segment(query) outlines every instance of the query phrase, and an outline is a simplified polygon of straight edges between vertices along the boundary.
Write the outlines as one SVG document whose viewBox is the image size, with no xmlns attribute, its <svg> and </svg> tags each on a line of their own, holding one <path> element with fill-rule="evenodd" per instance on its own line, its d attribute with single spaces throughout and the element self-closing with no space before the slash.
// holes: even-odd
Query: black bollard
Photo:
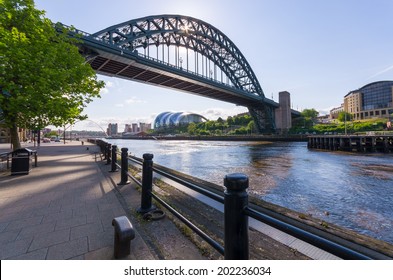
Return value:
<svg viewBox="0 0 393 280">
<path fill-rule="evenodd" d="M 153 172 L 153 154 L 143 154 L 143 159 L 144 159 L 143 163 L 142 176 L 142 189 L 141 202 L 141 206 L 138 210 L 139 213 L 146 213 L 154 209 L 155 209 L 152 205 L 152 198 L 150 194 L 152 190 Z"/>
<path fill-rule="evenodd" d="M 111 158 L 112 158 L 111 164 L 111 168 L 110 172 L 116 172 L 118 171 L 116 163 L 117 163 L 117 147 L 116 145 L 112 145 L 112 154 Z"/>
<path fill-rule="evenodd" d="M 244 214 L 244 210 L 248 203 L 248 195 L 247 190 L 249 183 L 248 177 L 245 174 L 237 173 L 226 175 L 224 179 L 224 185 L 226 188 L 224 192 L 224 256 L 226 260 L 249 260 L 249 244 L 248 221 L 248 216 Z"/>
<path fill-rule="evenodd" d="M 106 160 L 108 152 L 107 154 L 107 144 L 105 142 L 101 141 L 100 145 L 102 154 L 103 154 L 103 159 Z"/>
<path fill-rule="evenodd" d="M 111 144 L 108 143 L 107 145 L 107 149 L 106 150 L 107 154 L 106 158 L 107 162 L 106 165 L 109 165 L 111 162 Z"/>
<path fill-rule="evenodd" d="M 128 148 L 121 148 L 121 179 L 120 183 L 117 184 L 120 185 L 125 185 L 130 183 L 130 181 L 128 179 Z"/>
</svg>

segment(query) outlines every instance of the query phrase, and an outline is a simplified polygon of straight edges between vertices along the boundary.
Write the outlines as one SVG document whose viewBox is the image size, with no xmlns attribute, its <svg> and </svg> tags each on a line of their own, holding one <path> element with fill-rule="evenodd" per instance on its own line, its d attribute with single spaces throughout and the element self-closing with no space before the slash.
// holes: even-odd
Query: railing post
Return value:
<svg viewBox="0 0 393 280">
<path fill-rule="evenodd" d="M 117 163 L 117 145 L 112 145 L 112 153 L 111 157 L 112 159 L 111 164 L 111 168 L 110 172 L 116 172 L 118 171 L 116 163 Z"/>
<path fill-rule="evenodd" d="M 107 155 L 106 157 L 107 161 L 106 165 L 109 165 L 111 162 L 111 144 L 108 143 L 106 146 L 107 147 L 106 150 Z"/>
<path fill-rule="evenodd" d="M 150 194 L 152 190 L 153 174 L 153 154 L 143 154 L 143 159 L 142 180 L 142 189 L 141 202 L 141 206 L 138 210 L 139 213 L 146 213 L 154 209 L 152 205 L 152 198 Z"/>
<path fill-rule="evenodd" d="M 120 185 L 125 185 L 130 183 L 130 181 L 128 179 L 128 148 L 121 148 L 121 179 L 120 183 L 117 184 Z"/>
<path fill-rule="evenodd" d="M 105 142 L 101 141 L 100 144 L 101 152 L 103 155 L 104 156 L 103 159 L 106 160 L 107 156 L 107 144 Z"/>
<path fill-rule="evenodd" d="M 249 183 L 249 179 L 245 174 L 239 173 L 225 175 L 224 182 L 225 189 L 224 194 L 224 256 L 226 260 L 249 260 L 249 244 L 248 221 L 248 217 L 244 212 L 245 207 L 248 205 L 248 195 L 247 190 Z"/>
</svg>

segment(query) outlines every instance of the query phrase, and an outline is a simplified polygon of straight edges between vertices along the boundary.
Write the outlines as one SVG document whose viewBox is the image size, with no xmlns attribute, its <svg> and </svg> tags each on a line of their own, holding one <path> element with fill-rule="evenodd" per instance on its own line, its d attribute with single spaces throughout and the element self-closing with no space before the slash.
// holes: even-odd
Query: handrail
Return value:
<svg viewBox="0 0 393 280">
<path fill-rule="evenodd" d="M 391 257 L 370 248 L 319 229 L 312 227 L 312 230 L 306 229 L 310 226 L 303 224 L 298 220 L 276 213 L 268 213 L 272 211 L 247 202 L 247 206 L 241 209 L 240 217 L 243 219 L 250 217 L 267 224 L 292 236 L 302 240 L 336 256 L 346 259 L 392 259 Z M 222 196 L 216 193 L 210 191 L 202 184 L 192 183 L 174 174 L 176 172 L 170 173 L 171 169 L 157 165 L 155 166 L 152 161 L 153 155 L 149 154 L 144 160 L 124 153 L 127 158 L 127 165 L 129 161 L 142 166 L 142 175 L 146 172 L 144 165 L 146 161 L 150 161 L 151 169 L 151 173 L 155 172 L 178 183 L 225 205 L 225 199 L 227 192 Z M 194 225 L 152 192 L 148 191 L 149 196 L 161 204 L 182 221 L 220 253 L 224 253 L 223 247 Z M 128 173 L 128 164 L 126 167 L 128 177 L 144 188 L 143 177 L 141 182 Z M 235 183 L 235 192 L 244 182 Z M 245 191 L 248 187 L 248 177 L 244 175 L 247 179 L 247 185 L 241 186 Z M 123 148 L 123 149 L 128 151 L 128 148 Z M 120 168 L 123 166 L 116 165 Z"/>
<path fill-rule="evenodd" d="M 245 214 L 259 221 L 267 224 L 288 234 L 292 236 L 300 239 L 308 243 L 344 259 L 357 259 L 362 260 L 371 259 L 370 257 L 360 253 L 338 244 L 332 241 L 321 237 L 289 224 L 269 216 L 256 211 L 248 207 L 243 210 Z"/>
</svg>

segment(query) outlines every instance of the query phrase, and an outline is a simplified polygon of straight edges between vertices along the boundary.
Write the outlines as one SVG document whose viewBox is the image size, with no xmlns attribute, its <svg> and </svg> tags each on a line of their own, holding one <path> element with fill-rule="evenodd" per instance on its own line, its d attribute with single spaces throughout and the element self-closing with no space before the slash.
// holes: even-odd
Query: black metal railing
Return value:
<svg viewBox="0 0 393 280">
<path fill-rule="evenodd" d="M 6 152 L 4 153 L 0 153 L 0 163 L 2 163 L 2 165 L 5 161 L 6 162 L 5 167 L 6 170 L 10 169 L 10 165 L 12 154 L 12 152 Z"/>
<path fill-rule="evenodd" d="M 191 182 L 166 168 L 153 164 L 153 154 L 144 154 L 142 159 L 128 155 L 128 148 L 121 148 L 121 164 L 117 164 L 117 147 L 101 140 L 96 140 L 94 143 L 101 147 L 101 151 L 106 157 L 107 163 L 111 162 L 112 155 L 112 170 L 119 168 L 121 172 L 121 180 L 119 185 L 129 184 L 129 178 L 142 187 L 141 206 L 137 212 L 144 213 L 153 210 L 152 198 L 164 207 L 196 233 L 227 259 L 249 259 L 248 224 L 249 217 L 273 227 L 305 242 L 343 259 L 392 259 L 390 256 L 355 242 L 311 226 L 304 224 L 299 221 L 254 204 L 248 202 L 248 177 L 242 173 L 228 174 L 224 179 L 225 191 L 220 194 L 216 191 L 211 191 L 202 184 Z M 165 177 L 214 200 L 224 204 L 224 247 L 216 241 L 164 201 L 153 192 L 153 171 Z M 128 172 L 129 163 L 136 164 L 142 166 L 142 182 Z"/>
</svg>

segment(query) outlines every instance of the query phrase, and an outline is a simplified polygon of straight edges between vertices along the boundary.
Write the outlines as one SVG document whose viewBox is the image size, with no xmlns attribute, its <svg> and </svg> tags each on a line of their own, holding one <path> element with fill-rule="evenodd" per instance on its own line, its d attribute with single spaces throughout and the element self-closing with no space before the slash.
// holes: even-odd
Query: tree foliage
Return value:
<svg viewBox="0 0 393 280">
<path fill-rule="evenodd" d="M 82 113 L 83 109 L 95 97 L 99 97 L 99 91 L 104 85 L 103 81 L 98 81 L 95 72 L 79 53 L 76 40 L 67 36 L 67 30 L 59 31 L 51 21 L 44 16 L 44 12 L 36 9 L 33 0 L 0 0 L 0 107 L 5 125 L 10 128 L 14 149 L 20 146 L 16 131 L 17 127 L 39 129 L 51 124 L 57 126 L 62 126 L 86 118 Z"/>
<path fill-rule="evenodd" d="M 342 111 L 344 112 L 340 112 L 338 116 L 338 120 L 342 122 L 347 121 L 351 121 L 353 117 L 352 114 Z"/>
<path fill-rule="evenodd" d="M 311 109 L 304 109 L 301 113 L 302 117 L 306 118 L 307 119 L 314 119 L 318 117 L 319 113 L 318 111 L 313 108 Z"/>
<path fill-rule="evenodd" d="M 210 120 L 205 122 L 197 123 L 191 123 L 187 125 L 169 127 L 164 130 L 160 129 L 159 133 L 171 133 L 178 134 L 187 133 L 192 136 L 197 135 L 244 135 L 254 133 L 256 133 L 256 127 L 254 121 L 250 115 L 247 114 L 237 115 L 238 116 L 228 117 L 226 121 L 219 117 L 216 121 Z"/>
</svg>

